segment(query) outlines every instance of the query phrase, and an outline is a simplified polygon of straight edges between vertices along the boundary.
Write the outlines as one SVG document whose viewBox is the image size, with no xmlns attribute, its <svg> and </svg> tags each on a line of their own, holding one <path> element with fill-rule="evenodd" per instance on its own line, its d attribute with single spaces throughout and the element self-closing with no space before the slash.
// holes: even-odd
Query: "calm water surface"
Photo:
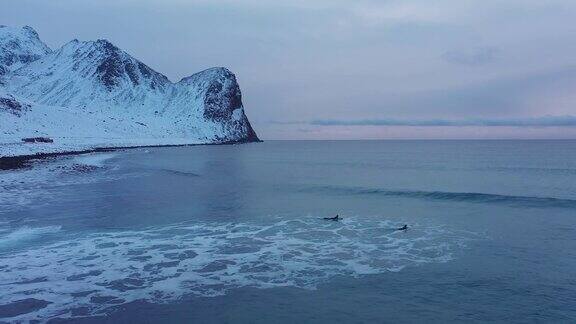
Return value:
<svg viewBox="0 0 576 324">
<path fill-rule="evenodd" d="M 245 145 L 139 149 L 44 160 L 25 170 L 0 171 L 0 321 L 144 322 L 353 323 L 396 322 L 576 322 L 576 141 L 273 141 Z M 339 222 L 325 221 L 320 218 L 337 214 L 345 218 Z M 405 232 L 393 230 L 405 223 L 411 227 Z"/>
</svg>

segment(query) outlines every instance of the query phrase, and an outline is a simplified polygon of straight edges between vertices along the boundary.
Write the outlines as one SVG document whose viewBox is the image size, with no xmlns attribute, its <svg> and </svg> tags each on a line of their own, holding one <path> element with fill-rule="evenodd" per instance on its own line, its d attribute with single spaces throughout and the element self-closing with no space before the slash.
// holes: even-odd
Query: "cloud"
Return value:
<svg viewBox="0 0 576 324">
<path fill-rule="evenodd" d="M 357 16 L 372 24 L 388 22 L 396 22 L 400 21 L 405 22 L 423 22 L 432 23 L 443 22 L 446 18 L 446 8 L 442 8 L 438 6 L 432 5 L 426 2 L 415 1 L 415 2 L 392 1 L 393 2 L 365 4 L 358 6 L 354 10 Z"/>
<path fill-rule="evenodd" d="M 472 66 L 478 66 L 487 64 L 495 61 L 500 53 L 500 49 L 496 47 L 480 47 L 467 50 L 459 50 L 447 51 L 442 55 L 442 59 L 449 63 L 465 65 Z"/>
<path fill-rule="evenodd" d="M 309 125 L 312 120 L 359 120 L 382 116 L 389 118 L 388 122 L 416 122 L 432 124 L 436 117 L 443 123 L 470 122 L 471 118 L 497 119 L 513 116 L 553 116 L 574 115 L 576 80 L 574 25 L 576 0 L 516 0 L 494 1 L 444 0 L 317 0 L 313 1 L 241 0 L 53 0 L 3 0 L 0 21 L 8 26 L 32 25 L 53 49 L 74 38 L 85 40 L 106 38 L 155 69 L 176 80 L 211 66 L 226 66 L 236 73 L 242 92 L 246 112 L 262 137 L 304 138 L 302 129 L 311 129 L 340 138 L 347 136 L 387 136 L 392 132 L 406 132 L 401 136 L 448 136 L 473 136 L 475 128 L 495 136 L 508 131 L 521 133 L 529 137 L 545 132 L 560 137 L 575 136 L 576 127 L 545 128 L 513 127 L 511 131 L 501 127 L 421 127 L 417 130 L 407 127 L 355 127 L 347 134 L 344 127 L 326 127 Z"/>
<path fill-rule="evenodd" d="M 521 118 L 485 119 L 461 119 L 457 120 L 443 119 L 413 120 L 389 119 L 373 119 L 351 120 L 338 120 L 322 119 L 310 121 L 308 124 L 320 126 L 422 126 L 426 127 L 449 126 L 454 126 L 463 127 L 468 126 L 511 127 L 576 127 L 576 116 L 541 116 L 543 117 Z"/>
<path fill-rule="evenodd" d="M 287 121 L 275 120 L 271 120 L 267 122 L 270 124 L 279 125 L 298 125 L 307 124 L 311 124 L 310 122 L 304 121 Z"/>
</svg>

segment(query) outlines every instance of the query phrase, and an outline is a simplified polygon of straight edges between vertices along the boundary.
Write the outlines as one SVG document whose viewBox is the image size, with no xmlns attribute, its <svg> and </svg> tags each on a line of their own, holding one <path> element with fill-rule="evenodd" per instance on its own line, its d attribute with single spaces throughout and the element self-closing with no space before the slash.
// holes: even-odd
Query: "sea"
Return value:
<svg viewBox="0 0 576 324">
<path fill-rule="evenodd" d="M 517 323 L 576 323 L 576 141 L 564 140 L 375 140 L 371 141 L 268 141 L 253 144 L 146 148 L 54 157 L 35 161 L 25 168 L 0 171 L 0 322 L 101 323 Z M 339 215 L 338 221 L 323 218 Z"/>
</svg>

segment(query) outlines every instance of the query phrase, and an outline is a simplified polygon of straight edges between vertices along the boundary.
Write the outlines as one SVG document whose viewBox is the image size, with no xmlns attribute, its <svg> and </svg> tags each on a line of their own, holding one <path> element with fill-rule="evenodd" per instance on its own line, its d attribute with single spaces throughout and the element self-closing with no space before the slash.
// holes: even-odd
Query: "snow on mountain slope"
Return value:
<svg viewBox="0 0 576 324">
<path fill-rule="evenodd" d="M 8 50 L 0 57 L 10 57 L 0 85 L 0 156 L 28 154 L 38 152 L 63 151 L 101 147 L 238 142 L 259 141 L 244 112 L 240 88 L 233 73 L 224 68 L 212 68 L 195 74 L 175 83 L 105 40 L 89 41 L 71 41 L 53 52 L 39 40 L 36 33 L 29 27 L 19 29 L 4 27 L 4 32 L 0 34 L 0 48 Z M 22 137 L 45 136 L 54 138 L 54 144 L 35 145 L 23 144 L 16 145 Z M 13 44 L 9 46 L 4 44 L 5 40 Z M 16 62 L 14 57 L 22 59 Z"/>
<path fill-rule="evenodd" d="M 6 92 L 3 88 L 0 87 L 0 112 L 7 113 L 11 114 L 17 117 L 21 117 L 26 111 L 30 109 L 31 105 L 27 103 L 22 102 L 10 94 Z M 7 119 L 9 118 L 5 117 Z"/>
<path fill-rule="evenodd" d="M 20 28 L 16 28 L 0 25 L 0 74 L 4 74 L 25 64 L 33 61 L 51 52 L 51 51 L 39 38 L 38 34 L 31 27 L 27 26 Z"/>
<path fill-rule="evenodd" d="M 258 140 L 257 136 L 247 119 L 243 108 L 241 91 L 233 73 L 226 68 L 218 67 L 205 70 L 188 77 L 184 78 L 176 84 L 176 91 L 171 101 L 171 112 L 179 112 L 178 117 L 191 122 L 192 115 L 189 110 L 175 108 L 186 106 L 189 98 L 199 98 L 194 107 L 201 107 L 195 111 L 197 118 L 201 118 L 205 120 L 207 124 L 213 127 L 218 134 L 241 134 L 251 141 Z"/>
<path fill-rule="evenodd" d="M 164 105 L 171 93 L 172 85 L 168 79 L 127 54 L 105 40 L 81 42 L 75 40 L 68 43 L 61 48 L 15 71 L 9 86 L 14 92 L 42 104 L 64 106 L 75 106 L 80 108 L 98 105 L 98 109 L 118 110 L 133 110 L 135 105 L 149 107 Z M 142 108 L 138 107 L 137 111 L 130 111 L 137 114 L 142 113 Z"/>
</svg>

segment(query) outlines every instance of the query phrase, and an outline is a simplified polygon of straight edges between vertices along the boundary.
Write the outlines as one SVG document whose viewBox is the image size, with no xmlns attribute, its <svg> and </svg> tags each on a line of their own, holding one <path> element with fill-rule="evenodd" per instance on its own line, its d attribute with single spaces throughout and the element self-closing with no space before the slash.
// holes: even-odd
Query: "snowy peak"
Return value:
<svg viewBox="0 0 576 324">
<path fill-rule="evenodd" d="M 178 83 L 182 86 L 191 87 L 197 89 L 203 89 L 202 95 L 204 103 L 204 117 L 209 120 L 216 121 L 226 120 L 232 117 L 234 110 L 238 109 L 242 109 L 241 92 L 235 76 L 232 72 L 225 68 L 221 67 L 216 67 L 205 70 L 183 79 Z"/>
<path fill-rule="evenodd" d="M 205 120 L 222 124 L 227 130 L 227 132 L 235 134 L 241 138 L 241 141 L 259 141 L 257 136 L 246 116 L 243 108 L 241 91 L 235 75 L 229 70 L 223 67 L 215 67 L 197 73 L 183 79 L 177 83 L 177 86 L 189 89 L 198 89 L 203 108 L 203 117 Z"/>
<path fill-rule="evenodd" d="M 234 74 L 224 67 L 211 68 L 185 78 L 174 84 L 166 77 L 106 40 L 86 41 L 73 40 L 53 52 L 40 41 L 35 31 L 29 27 L 21 28 L 0 27 L 0 45 L 10 50 L 2 52 L 4 73 L 0 80 L 0 135 L 12 140 L 40 135 L 82 141 L 87 138 L 95 138 L 102 143 L 125 143 L 126 138 L 136 139 L 133 143 L 230 143 L 259 141 L 244 111 L 240 87 Z"/>
<path fill-rule="evenodd" d="M 42 104 L 65 106 L 77 106 L 98 105 L 102 108 L 124 107 L 137 101 L 141 105 L 148 105 L 152 99 L 156 105 L 160 105 L 159 98 L 167 94 L 172 86 L 171 82 L 163 75 L 153 70 L 106 40 L 88 41 L 73 40 L 55 51 L 21 68 L 13 73 L 18 77 L 12 85 L 14 92 L 20 95 L 31 98 Z"/>
<path fill-rule="evenodd" d="M 164 85 L 170 81 L 163 75 L 153 70 L 144 64 L 118 48 L 107 40 L 101 39 L 94 42 L 87 42 L 89 51 L 89 57 L 95 57 L 97 65 L 95 75 L 106 88 L 110 90 L 122 85 L 125 81 L 129 81 L 133 86 L 137 86 L 143 83 L 153 89 L 159 86 Z"/>
<path fill-rule="evenodd" d="M 209 68 L 205 70 L 198 72 L 187 77 L 182 78 L 179 82 L 184 84 L 191 83 L 201 80 L 211 79 L 221 77 L 225 78 L 234 77 L 234 75 L 231 71 L 224 67 L 212 67 L 214 68 Z"/>
<path fill-rule="evenodd" d="M 11 27 L 0 25 L 0 74 L 6 74 L 8 71 L 16 69 L 23 65 L 36 60 L 51 52 L 50 48 L 43 43 L 34 29 L 28 26 L 20 28 Z"/>
<path fill-rule="evenodd" d="M 62 47 L 54 56 L 61 62 L 72 62 L 72 71 L 80 71 L 84 77 L 93 77 L 101 83 L 107 90 L 111 91 L 116 88 L 124 86 L 130 86 L 135 87 L 143 84 L 152 89 L 162 86 L 170 82 L 164 75 L 153 70 L 141 62 L 120 49 L 107 40 L 101 39 L 96 41 L 83 41 L 73 40 Z"/>
</svg>

